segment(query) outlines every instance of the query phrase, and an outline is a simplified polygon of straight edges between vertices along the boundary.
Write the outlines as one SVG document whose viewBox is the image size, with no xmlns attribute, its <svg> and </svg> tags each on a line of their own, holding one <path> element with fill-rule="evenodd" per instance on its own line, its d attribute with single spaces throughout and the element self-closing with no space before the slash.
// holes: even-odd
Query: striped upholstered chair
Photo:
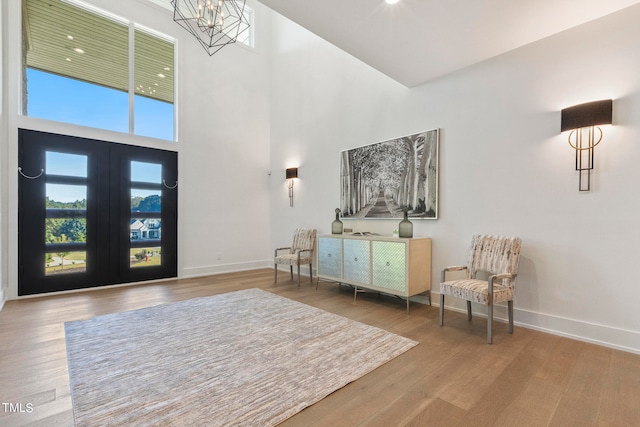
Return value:
<svg viewBox="0 0 640 427">
<path fill-rule="evenodd" d="M 289 247 L 284 247 L 275 249 L 274 258 L 274 268 L 275 272 L 274 283 L 277 283 L 278 264 L 289 265 L 290 268 L 291 280 L 293 280 L 293 266 L 296 265 L 298 272 L 298 286 L 300 286 L 300 265 L 309 264 L 310 276 L 310 280 L 312 283 L 312 265 L 317 231 L 313 229 L 297 228 L 294 232 L 293 244 Z"/>
<path fill-rule="evenodd" d="M 475 235 L 472 240 L 467 266 L 446 267 L 442 272 L 440 288 L 440 301 L 439 324 L 443 326 L 444 316 L 444 303 L 445 295 L 453 296 L 467 301 L 468 320 L 472 319 L 471 302 L 481 303 L 488 306 L 487 335 L 487 342 L 492 345 L 492 331 L 493 307 L 495 303 L 508 301 L 509 333 L 513 333 L 513 306 L 514 286 L 518 268 L 521 243 L 521 238 L 484 235 Z M 466 271 L 466 279 L 446 281 L 445 274 L 451 271 Z M 487 280 L 475 279 L 479 271 L 485 272 L 489 275 Z"/>
</svg>

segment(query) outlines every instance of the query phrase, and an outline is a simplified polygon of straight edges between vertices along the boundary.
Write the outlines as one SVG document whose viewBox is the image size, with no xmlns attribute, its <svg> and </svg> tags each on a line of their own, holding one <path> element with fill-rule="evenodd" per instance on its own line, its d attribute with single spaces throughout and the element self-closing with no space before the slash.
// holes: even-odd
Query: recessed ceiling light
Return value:
<svg viewBox="0 0 640 427">
<path fill-rule="evenodd" d="M 67 37 L 69 40 L 73 40 L 75 38 L 73 36 L 69 35 L 67 35 Z"/>
<path fill-rule="evenodd" d="M 170 71 L 170 68 L 168 67 L 164 67 L 165 72 L 166 71 Z"/>
<path fill-rule="evenodd" d="M 385 0 L 386 3 L 392 5 L 390 4 L 394 4 L 398 3 L 399 0 Z"/>
<path fill-rule="evenodd" d="M 71 59 L 67 57 L 68 58 L 65 58 L 66 61 L 71 62 Z"/>
<path fill-rule="evenodd" d="M 165 75 L 161 73 L 158 73 L 157 76 L 161 78 L 165 78 Z"/>
<path fill-rule="evenodd" d="M 84 50 L 83 50 L 79 48 L 75 48 L 73 49 L 76 53 L 83 54 L 85 53 Z"/>
</svg>

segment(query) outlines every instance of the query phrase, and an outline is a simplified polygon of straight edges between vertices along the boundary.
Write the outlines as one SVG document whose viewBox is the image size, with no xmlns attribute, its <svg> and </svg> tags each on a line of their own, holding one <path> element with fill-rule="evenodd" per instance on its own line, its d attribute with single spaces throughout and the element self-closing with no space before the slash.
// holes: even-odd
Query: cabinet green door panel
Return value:
<svg viewBox="0 0 640 427">
<path fill-rule="evenodd" d="M 370 241 L 366 240 L 360 240 L 344 239 L 344 278 L 346 282 L 355 284 L 360 283 L 369 285 L 371 283 L 370 264 Z"/>
<path fill-rule="evenodd" d="M 400 242 L 373 241 L 373 285 L 377 287 L 388 289 L 402 293 L 406 291 L 406 243 Z"/>
<path fill-rule="evenodd" d="M 342 239 L 320 237 L 318 243 L 319 248 L 318 253 L 319 271 L 319 275 L 336 279 L 342 279 Z"/>
</svg>

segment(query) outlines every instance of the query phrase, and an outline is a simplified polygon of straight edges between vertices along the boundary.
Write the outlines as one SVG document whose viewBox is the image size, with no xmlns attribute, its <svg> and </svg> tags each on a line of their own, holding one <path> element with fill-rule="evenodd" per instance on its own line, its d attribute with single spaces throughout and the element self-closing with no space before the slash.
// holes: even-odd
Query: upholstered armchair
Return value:
<svg viewBox="0 0 640 427">
<path fill-rule="evenodd" d="M 475 235 L 472 239 L 467 265 L 447 267 L 442 271 L 440 287 L 440 300 L 439 323 L 442 327 L 444 319 L 444 306 L 445 294 L 467 300 L 467 307 L 468 319 L 472 320 L 471 302 L 486 304 L 488 308 L 487 323 L 487 342 L 492 345 L 492 331 L 493 309 L 495 303 L 507 301 L 508 307 L 509 333 L 513 333 L 513 306 L 514 286 L 518 268 L 521 243 L 521 238 L 499 236 L 481 235 Z M 466 271 L 466 279 L 446 281 L 446 273 L 454 271 Z M 489 275 L 487 280 L 481 280 L 476 278 L 477 273 L 481 271 L 485 272 Z"/>
<path fill-rule="evenodd" d="M 290 268 L 291 280 L 293 280 L 293 266 L 296 265 L 298 274 L 298 286 L 300 286 L 300 265 L 309 264 L 310 276 L 310 280 L 312 283 L 312 265 L 317 231 L 313 229 L 297 228 L 294 232 L 293 244 L 289 247 L 284 247 L 275 249 L 274 258 L 274 283 L 277 283 L 278 264 L 289 265 Z"/>
</svg>

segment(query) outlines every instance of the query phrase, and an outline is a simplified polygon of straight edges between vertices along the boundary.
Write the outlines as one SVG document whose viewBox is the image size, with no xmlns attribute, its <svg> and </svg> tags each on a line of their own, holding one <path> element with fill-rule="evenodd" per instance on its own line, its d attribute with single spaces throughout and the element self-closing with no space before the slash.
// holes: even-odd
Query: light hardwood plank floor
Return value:
<svg viewBox="0 0 640 427">
<path fill-rule="evenodd" d="M 444 327 L 438 327 L 438 308 L 412 303 L 409 315 L 401 299 L 372 293 L 360 294 L 354 303 L 352 288 L 322 281 L 317 289 L 304 279 L 300 288 L 283 273 L 277 286 L 273 284 L 273 269 L 260 270 L 34 298 L 7 302 L 0 316 L 0 426 L 72 426 L 73 422 L 64 333 L 64 322 L 232 291 L 257 287 L 365 323 L 417 340 L 419 345 L 284 422 L 282 426 L 570 426 L 640 426 L 640 356 L 517 327 L 513 335 L 507 334 L 507 325 L 497 322 L 494 326 L 494 345 L 485 344 L 486 320 L 479 317 L 469 322 L 464 314 L 446 311 Z"/>
</svg>

